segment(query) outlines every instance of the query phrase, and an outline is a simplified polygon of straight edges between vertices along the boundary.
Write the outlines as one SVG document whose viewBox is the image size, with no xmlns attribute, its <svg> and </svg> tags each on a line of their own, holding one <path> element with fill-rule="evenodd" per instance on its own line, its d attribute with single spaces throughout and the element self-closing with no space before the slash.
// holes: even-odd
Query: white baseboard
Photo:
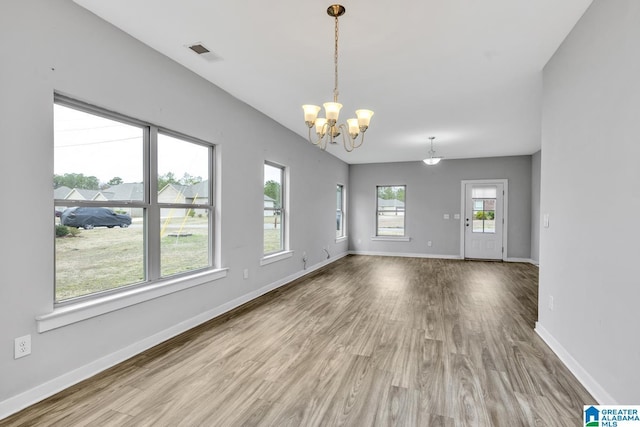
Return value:
<svg viewBox="0 0 640 427">
<path fill-rule="evenodd" d="M 357 251 L 351 250 L 348 254 L 357 255 L 382 256 L 393 257 L 431 258 L 436 259 L 454 259 L 459 260 L 464 258 L 458 255 L 430 254 L 418 253 L 405 253 L 387 252 L 365 251 Z M 526 258 L 507 258 L 503 261 L 508 262 L 516 262 L 529 263 L 537 266 L 539 264 L 532 259 Z"/>
<path fill-rule="evenodd" d="M 596 400 L 601 405 L 615 405 L 619 404 L 568 352 L 539 322 L 536 322 L 535 331 L 573 374 L 576 378 Z"/>
<path fill-rule="evenodd" d="M 58 377 L 15 396 L 0 402 L 0 420 L 95 375 L 163 342 L 263 295 L 348 255 L 348 252 L 344 252 L 298 272 L 237 298 L 182 322 L 151 336 Z"/>
<path fill-rule="evenodd" d="M 538 266 L 538 262 L 534 261 L 533 259 L 527 258 L 521 258 L 509 257 L 504 260 L 504 261 L 509 262 L 515 262 L 528 263 L 533 265 Z"/>
<path fill-rule="evenodd" d="M 364 251 L 355 251 L 351 250 L 348 254 L 355 255 L 382 256 L 391 257 L 399 257 L 422 258 L 447 259 L 462 259 L 460 256 L 456 255 L 426 254 L 418 253 L 406 253 L 386 252 Z"/>
</svg>

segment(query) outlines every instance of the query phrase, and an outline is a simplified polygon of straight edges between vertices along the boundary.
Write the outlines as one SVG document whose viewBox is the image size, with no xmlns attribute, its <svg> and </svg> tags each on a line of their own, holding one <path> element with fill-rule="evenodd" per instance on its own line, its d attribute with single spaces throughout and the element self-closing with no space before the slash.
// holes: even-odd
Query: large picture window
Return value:
<svg viewBox="0 0 640 427">
<path fill-rule="evenodd" d="M 265 161 L 264 168 L 264 236 L 263 251 L 264 255 L 268 255 L 283 251 L 285 250 L 285 210 L 286 205 L 285 198 L 284 183 L 285 171 L 284 167 Z"/>
<path fill-rule="evenodd" d="M 125 287 L 155 282 L 163 278 L 213 267 L 212 229 L 213 203 L 212 184 L 213 146 L 201 141 L 160 130 L 156 127 L 56 95 L 54 107 L 54 171 L 53 186 L 55 209 L 55 303 L 61 303 L 115 291 Z"/>
<path fill-rule="evenodd" d="M 402 185 L 400 186 L 377 186 L 376 191 L 377 195 L 376 236 L 405 236 L 405 196 L 406 186 Z"/>
</svg>

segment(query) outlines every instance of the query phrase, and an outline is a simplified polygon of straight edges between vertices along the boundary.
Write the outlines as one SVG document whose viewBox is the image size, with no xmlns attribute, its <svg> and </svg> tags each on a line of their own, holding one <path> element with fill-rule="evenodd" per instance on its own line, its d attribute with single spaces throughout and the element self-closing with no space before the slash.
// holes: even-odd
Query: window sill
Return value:
<svg viewBox="0 0 640 427">
<path fill-rule="evenodd" d="M 128 307 L 143 302 L 226 277 L 228 269 L 223 268 L 199 273 L 184 277 L 164 279 L 162 281 L 112 294 L 56 308 L 50 313 L 36 317 L 37 331 L 41 333 L 101 315 Z"/>
<path fill-rule="evenodd" d="M 373 241 L 390 241 L 403 242 L 407 242 L 411 241 L 411 238 L 407 236 L 372 236 L 371 239 Z"/>
<path fill-rule="evenodd" d="M 335 243 L 339 243 L 344 242 L 348 240 L 348 236 L 341 236 L 343 237 L 339 237 L 335 239 Z"/>
<path fill-rule="evenodd" d="M 263 266 L 289 258 L 293 256 L 294 251 L 288 250 L 290 251 L 284 251 L 273 254 L 268 255 L 263 257 L 260 261 L 260 265 Z"/>
</svg>

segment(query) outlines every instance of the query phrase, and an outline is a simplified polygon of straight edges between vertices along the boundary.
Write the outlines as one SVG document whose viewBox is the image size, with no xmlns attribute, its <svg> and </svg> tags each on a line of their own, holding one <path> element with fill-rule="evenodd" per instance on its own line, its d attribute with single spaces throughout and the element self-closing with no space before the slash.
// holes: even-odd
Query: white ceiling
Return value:
<svg viewBox="0 0 640 427">
<path fill-rule="evenodd" d="M 593 0 L 342 0 L 347 12 L 340 20 L 340 102 L 344 105 L 340 121 L 353 116 L 356 108 L 367 108 L 375 111 L 364 145 L 350 154 L 335 146 L 328 150 L 348 163 L 369 163 L 419 160 L 427 156 L 428 136 L 435 136 L 436 153 L 447 158 L 463 158 L 531 154 L 540 148 L 541 70 Z M 153 48 L 195 72 L 305 138 L 308 130 L 303 121 L 302 104 L 320 104 L 332 100 L 333 80 L 333 19 L 325 13 L 331 0 L 228 1 L 210 0 L 73 0 Z M 217 56 L 216 60 L 206 60 L 186 47 L 199 41 Z"/>
</svg>

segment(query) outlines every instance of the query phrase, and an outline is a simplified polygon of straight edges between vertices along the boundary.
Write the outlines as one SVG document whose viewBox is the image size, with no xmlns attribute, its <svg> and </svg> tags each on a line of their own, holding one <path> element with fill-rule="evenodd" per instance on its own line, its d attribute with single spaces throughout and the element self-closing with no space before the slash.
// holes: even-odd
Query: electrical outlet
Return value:
<svg viewBox="0 0 640 427">
<path fill-rule="evenodd" d="M 548 305 L 550 310 L 553 311 L 554 307 L 554 298 L 553 296 L 549 296 L 549 300 Z"/>
<path fill-rule="evenodd" d="M 428 247 L 432 247 L 432 241 L 429 240 L 427 243 L 427 245 Z"/>
<path fill-rule="evenodd" d="M 25 335 L 14 340 L 14 360 L 28 355 L 31 353 L 31 335 Z"/>
<path fill-rule="evenodd" d="M 249 271 L 248 269 L 244 269 L 243 273 L 243 277 L 244 279 L 248 279 L 249 277 Z"/>
</svg>

